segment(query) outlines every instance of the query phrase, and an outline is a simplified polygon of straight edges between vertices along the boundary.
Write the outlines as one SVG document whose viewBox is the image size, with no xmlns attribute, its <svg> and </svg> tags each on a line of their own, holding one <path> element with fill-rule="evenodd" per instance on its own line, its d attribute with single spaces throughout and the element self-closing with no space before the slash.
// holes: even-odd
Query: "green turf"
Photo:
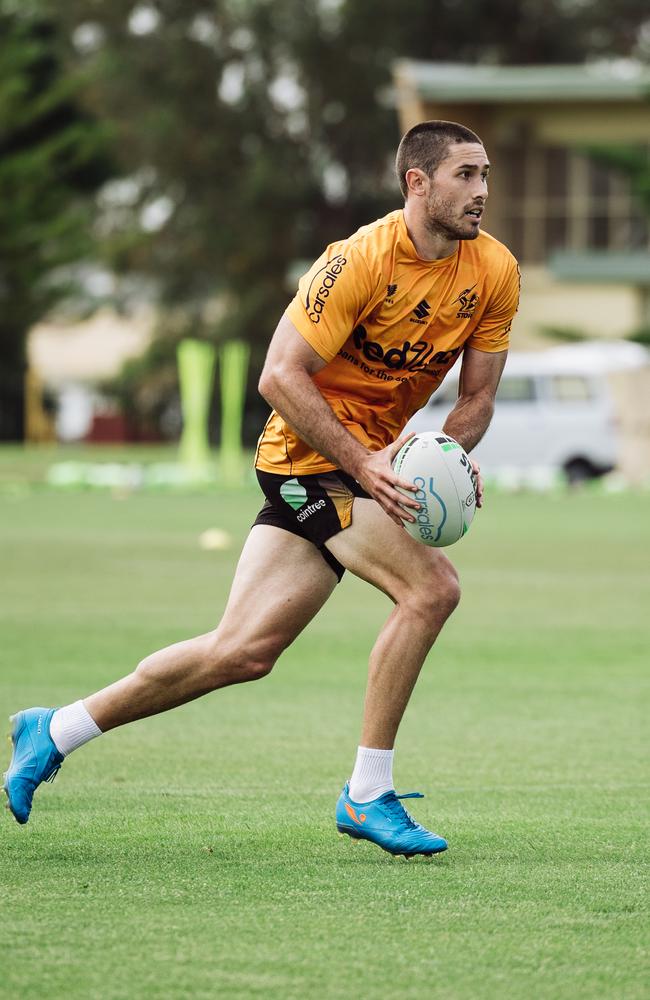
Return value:
<svg viewBox="0 0 650 1000">
<path fill-rule="evenodd" d="M 389 604 L 357 579 L 346 578 L 331 602 L 265 681 L 216 694 L 157 719 L 108 735 L 71 757 L 54 784 L 38 791 L 32 822 L 20 829 L 6 813 L 0 826 L 2 993 L 23 998 L 346 998 L 646 998 L 647 808 L 643 729 L 648 717 L 647 685 L 650 525 L 648 497 L 575 495 L 562 498 L 493 496 L 467 538 L 453 551 L 464 585 L 464 600 L 427 663 L 400 733 L 396 766 L 398 789 L 427 793 L 412 811 L 451 841 L 445 856 L 410 863 L 336 837 L 332 811 L 342 781 L 349 774 L 357 739 L 367 653 Z M 211 627 L 223 606 L 237 551 L 259 502 L 253 489 L 223 496 L 65 494 L 28 490 L 0 496 L 2 715 L 21 706 L 71 701 L 124 673 L 153 648 Z M 201 552 L 196 541 L 202 529 L 219 526 L 231 532 L 235 543 L 228 553 Z"/>
</svg>

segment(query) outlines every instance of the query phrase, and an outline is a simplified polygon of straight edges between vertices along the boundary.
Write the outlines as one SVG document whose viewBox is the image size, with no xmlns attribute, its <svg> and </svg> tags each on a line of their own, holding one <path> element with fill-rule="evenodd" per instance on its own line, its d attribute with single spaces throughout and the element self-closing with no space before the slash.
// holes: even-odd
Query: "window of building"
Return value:
<svg viewBox="0 0 650 1000">
<path fill-rule="evenodd" d="M 499 191 L 503 206 L 499 228 L 494 232 L 524 264 L 544 263 L 555 250 L 573 250 L 586 253 L 591 250 L 629 251 L 650 249 L 650 227 L 646 212 L 634 195 L 630 179 L 626 172 L 577 150 L 560 147 L 540 147 L 521 142 L 516 145 L 503 146 L 498 149 Z M 650 146 L 642 148 L 650 167 Z"/>
</svg>

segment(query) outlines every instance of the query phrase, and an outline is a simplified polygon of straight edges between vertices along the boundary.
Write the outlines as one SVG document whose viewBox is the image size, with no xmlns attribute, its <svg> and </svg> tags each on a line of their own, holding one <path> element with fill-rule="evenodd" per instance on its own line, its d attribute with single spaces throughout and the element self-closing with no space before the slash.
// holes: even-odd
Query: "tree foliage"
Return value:
<svg viewBox="0 0 650 1000">
<path fill-rule="evenodd" d="M 188 334 L 215 339 L 240 336 L 252 342 L 257 363 L 289 295 L 288 270 L 297 260 L 313 258 L 329 242 L 399 204 L 391 165 L 399 130 L 391 95 L 391 63 L 397 57 L 504 64 L 578 62 L 588 57 L 634 55 L 647 14 L 646 0 L 617 0 L 615 15 L 611 0 L 496 0 L 491 4 L 470 0 L 314 0 L 69 0 L 63 5 L 40 0 L 67 43 L 68 75 L 61 76 L 56 62 L 35 86 L 33 62 L 20 19 L 11 19 L 13 63 L 3 68 L 0 110 L 7 101 L 16 130 L 32 119 L 38 139 L 23 169 L 37 195 L 6 222 L 13 239 L 30 241 L 36 286 L 45 296 L 14 312 L 16 327 L 23 330 L 50 305 L 41 278 L 81 250 L 89 228 L 75 195 L 63 213 L 54 210 L 69 192 L 72 176 L 61 172 L 61 163 L 87 168 L 96 150 L 95 118 L 109 130 L 119 179 L 102 190 L 96 222 L 102 253 L 116 272 L 146 280 L 161 304 L 161 331 L 172 339 Z M 84 103 L 90 119 L 83 128 L 69 108 L 79 74 L 85 78 Z M 67 109 L 66 127 L 61 134 L 45 127 L 43 105 Z M 24 166 L 15 161 L 10 202 Z M 53 229 L 44 240 L 39 236 L 47 224 Z M 30 81 L 16 89 L 16 78 Z"/>
<path fill-rule="evenodd" d="M 387 100 L 392 59 L 403 56 L 465 61 L 536 62 L 576 61 L 600 51 L 629 53 L 645 7 L 636 0 L 623 0 L 613 20 L 607 4 L 501 0 L 495 4 L 449 0 L 434 9 L 428 0 L 410 0 L 408 5 L 391 0 L 225 0 L 207 5 L 204 0 L 171 0 L 135 5 L 129 0 L 92 5 L 73 0 L 65 8 L 71 31 L 87 33 L 85 65 L 92 70 L 91 108 L 112 126 L 122 167 L 136 179 L 129 212 L 116 213 L 108 226 L 112 259 L 119 269 L 139 268 L 156 277 L 164 306 L 183 306 L 189 331 L 202 336 L 241 336 L 266 340 L 287 298 L 286 269 L 293 260 L 318 253 L 325 243 L 353 229 L 396 203 L 390 161 L 399 135 L 395 110 Z M 157 208 L 166 219 L 160 228 L 142 233 L 142 221 Z M 211 302 L 219 291 L 229 303 L 220 323 L 215 323 Z"/>
<path fill-rule="evenodd" d="M 87 256 L 93 246 L 90 231 L 92 212 L 90 196 L 110 173 L 104 130 L 90 119 L 88 112 L 80 109 L 76 97 L 80 81 L 62 68 L 55 24 L 41 13 L 0 10 L 0 31 L 3 41 L 0 51 L 0 364 L 2 375 L 2 393 L 0 397 L 0 437 L 18 435 L 22 419 L 22 383 L 26 331 L 71 290 L 64 267 Z"/>
</svg>

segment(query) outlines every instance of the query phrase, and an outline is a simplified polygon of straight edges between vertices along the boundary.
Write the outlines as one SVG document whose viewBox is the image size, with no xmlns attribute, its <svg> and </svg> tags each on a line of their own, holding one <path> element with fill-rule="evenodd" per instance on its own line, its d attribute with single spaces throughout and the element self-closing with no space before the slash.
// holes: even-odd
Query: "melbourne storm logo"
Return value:
<svg viewBox="0 0 650 1000">
<path fill-rule="evenodd" d="M 461 291 L 456 299 L 451 304 L 459 303 L 459 310 L 457 313 L 457 318 L 472 318 L 475 310 L 479 303 L 480 299 L 477 293 L 473 293 L 473 289 L 476 288 L 476 282 L 474 285 Z"/>
<path fill-rule="evenodd" d="M 336 255 L 314 274 L 307 291 L 305 305 L 309 318 L 314 324 L 318 324 L 330 293 L 348 260 L 342 255 Z"/>
</svg>

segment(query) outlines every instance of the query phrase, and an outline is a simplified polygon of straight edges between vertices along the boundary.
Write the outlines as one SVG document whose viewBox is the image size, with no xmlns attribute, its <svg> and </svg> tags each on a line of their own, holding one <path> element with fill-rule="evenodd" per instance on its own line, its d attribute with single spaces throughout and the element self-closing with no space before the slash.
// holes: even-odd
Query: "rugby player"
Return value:
<svg viewBox="0 0 650 1000">
<path fill-rule="evenodd" d="M 27 823 L 36 787 L 56 774 L 67 754 L 104 732 L 175 707 L 219 688 L 264 677 L 328 599 L 346 568 L 388 595 L 395 604 L 371 651 L 360 744 L 353 770 L 335 808 L 338 830 L 375 843 L 396 855 L 434 854 L 447 848 L 446 840 L 415 822 L 394 791 L 392 773 L 395 737 L 425 657 L 459 600 L 458 575 L 445 553 L 415 541 L 403 528 L 403 521 L 414 521 L 418 503 L 397 491 L 416 487 L 397 478 L 390 464 L 406 438 L 399 436 L 410 416 L 427 401 L 456 361 L 462 362 L 459 397 L 443 428 L 470 452 L 489 427 L 519 293 L 519 270 L 511 252 L 480 228 L 486 202 L 489 165 L 484 145 L 474 132 L 456 123 L 429 121 L 413 127 L 401 140 L 395 165 L 405 205 L 329 247 L 302 279 L 272 338 L 258 388 L 273 409 L 259 440 L 255 463 L 265 501 L 243 548 L 223 618 L 213 631 L 163 649 L 145 658 L 132 673 L 100 691 L 61 709 L 31 708 L 13 715 L 13 755 L 4 785 L 15 820 Z M 475 465 L 478 503 L 483 499 L 480 472 Z"/>
</svg>

